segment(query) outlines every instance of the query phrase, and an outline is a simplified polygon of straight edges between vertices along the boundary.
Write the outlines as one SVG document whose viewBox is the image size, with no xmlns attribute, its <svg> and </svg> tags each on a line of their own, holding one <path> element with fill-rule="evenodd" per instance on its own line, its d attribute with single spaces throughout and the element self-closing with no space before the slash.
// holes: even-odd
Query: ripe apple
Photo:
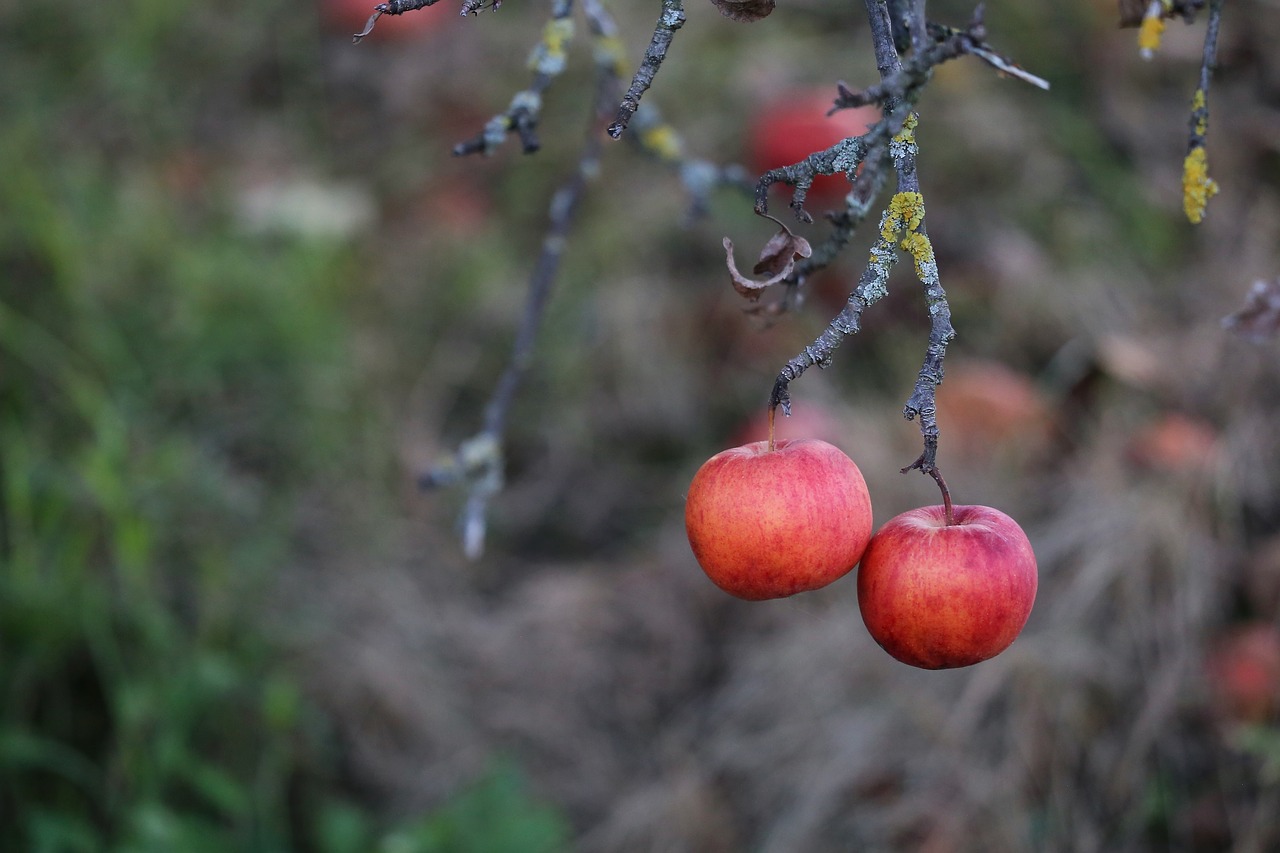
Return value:
<svg viewBox="0 0 1280 853">
<path fill-rule="evenodd" d="M 813 153 L 827 148 L 848 137 L 862 134 L 882 117 L 878 109 L 871 106 L 841 110 L 828 117 L 827 113 L 831 108 L 836 93 L 827 87 L 790 92 L 768 102 L 758 111 L 749 131 L 750 143 L 748 157 L 751 168 L 758 173 L 796 163 Z M 849 182 L 841 175 L 820 176 L 814 181 L 808 196 L 811 201 L 830 203 L 844 196 L 849 191 Z"/>
<path fill-rule="evenodd" d="M 859 607 L 869 633 L 888 653 L 901 662 L 929 670 L 967 666 L 991 658 L 1006 649 L 1020 633 L 1032 609 L 1038 585 L 1036 559 L 1025 533 L 1011 517 L 989 506 L 952 506 L 952 524 L 943 505 L 910 510 L 888 521 L 873 536 L 863 556 L 857 579 Z"/>
<path fill-rule="evenodd" d="M 749 600 L 777 598 L 824 587 L 851 571 L 862 555 L 872 531 L 872 509 L 866 485 L 858 466 L 837 447 L 819 439 L 779 440 L 771 450 L 768 441 L 759 441 L 722 451 L 701 465 L 688 490 L 685 518 L 689 542 L 699 565 L 715 584 L 734 596 Z"/>
</svg>

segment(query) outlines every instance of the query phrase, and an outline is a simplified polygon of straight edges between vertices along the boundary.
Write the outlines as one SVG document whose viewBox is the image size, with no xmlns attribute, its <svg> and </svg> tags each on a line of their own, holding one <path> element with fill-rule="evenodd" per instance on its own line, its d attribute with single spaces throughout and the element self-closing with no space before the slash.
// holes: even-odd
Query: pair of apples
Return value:
<svg viewBox="0 0 1280 853">
<path fill-rule="evenodd" d="M 894 517 L 872 536 L 872 510 L 866 483 L 857 465 L 837 447 L 816 438 L 775 442 L 759 441 L 722 451 L 703 464 L 690 484 L 686 505 L 686 526 L 693 553 L 707 576 L 727 593 L 749 600 L 775 599 L 826 586 L 859 566 L 857 584 L 860 613 L 872 637 L 898 661 L 926 669 L 956 668 L 977 663 L 1003 652 L 1020 633 L 1031 611 L 1038 583 L 1035 557 L 1026 534 L 1010 516 L 987 506 L 922 507 Z"/>
</svg>

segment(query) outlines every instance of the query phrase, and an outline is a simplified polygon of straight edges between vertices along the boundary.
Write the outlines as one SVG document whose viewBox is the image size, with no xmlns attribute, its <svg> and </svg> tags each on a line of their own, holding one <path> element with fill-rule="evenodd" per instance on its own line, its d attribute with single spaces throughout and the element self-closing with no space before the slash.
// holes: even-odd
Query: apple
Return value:
<svg viewBox="0 0 1280 853">
<path fill-rule="evenodd" d="M 759 109 L 750 127 L 748 160 L 752 169 L 761 174 L 771 169 L 795 164 L 815 152 L 825 149 L 850 136 L 862 135 L 881 118 L 880 110 L 871 106 L 840 110 L 828 117 L 836 93 L 830 87 L 790 92 L 767 102 Z M 843 197 L 849 191 L 849 181 L 841 175 L 816 177 L 807 197 L 812 201 L 830 203 Z"/>
<path fill-rule="evenodd" d="M 936 412 L 944 441 L 955 446 L 966 459 L 987 460 L 1001 451 L 1028 451 L 1043 445 L 1050 433 L 1051 416 L 1049 407 L 1041 393 L 1029 377 L 996 361 L 973 359 L 948 364 L 945 379 L 936 390 Z"/>
<path fill-rule="evenodd" d="M 1268 622 L 1253 622 L 1235 626 L 1215 642 L 1205 660 L 1205 672 L 1216 704 L 1229 719 L 1240 722 L 1261 723 L 1273 716 L 1280 707 L 1280 628 Z"/>
<path fill-rule="evenodd" d="M 1038 585 L 1036 560 L 1028 539 L 1018 524 L 1004 512 L 978 504 L 949 507 L 931 506 L 908 511 L 889 520 L 874 534 L 863 556 L 857 578 L 859 608 L 865 624 L 874 639 L 896 660 L 925 669 L 955 668 L 979 663 L 1004 651 L 1020 633 L 1032 609 Z"/>
<path fill-rule="evenodd" d="M 757 441 L 722 451 L 705 462 L 695 474 L 687 494 L 685 517 L 689 543 L 700 567 L 715 584 L 732 595 L 751 601 L 778 598 L 824 587 L 851 571 L 862 555 L 872 532 L 872 511 L 867 487 L 858 466 L 838 448 L 820 439 L 778 440 L 771 450 L 769 441 Z"/>
<path fill-rule="evenodd" d="M 1144 426 L 1130 437 L 1127 450 L 1129 459 L 1139 467 L 1175 475 L 1202 473 L 1214 463 L 1218 454 L 1219 438 L 1217 430 L 1207 422 L 1171 411 Z"/>
<path fill-rule="evenodd" d="M 441 28 L 447 17 L 456 17 L 456 13 L 450 15 L 443 9 L 426 7 L 399 15 L 380 15 L 370 39 L 386 41 L 405 41 L 414 39 Z M 363 30 L 368 20 L 381 0 L 319 0 L 321 19 L 326 31 L 347 37 Z"/>
</svg>

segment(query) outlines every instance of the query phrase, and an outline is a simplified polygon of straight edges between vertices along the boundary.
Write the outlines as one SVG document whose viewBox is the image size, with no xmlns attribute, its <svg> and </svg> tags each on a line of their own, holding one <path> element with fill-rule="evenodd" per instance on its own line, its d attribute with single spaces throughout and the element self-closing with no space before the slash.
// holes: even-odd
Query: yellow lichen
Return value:
<svg viewBox="0 0 1280 853">
<path fill-rule="evenodd" d="M 920 192 L 900 192 L 893 196 L 888 207 L 888 215 L 882 224 L 881 235 L 885 241 L 892 242 L 900 230 L 916 230 L 925 216 L 923 197 Z"/>
<path fill-rule="evenodd" d="M 914 144 L 914 131 L 918 123 L 918 117 L 916 113 L 912 112 L 906 119 L 901 130 L 892 138 L 894 142 L 902 144 Z"/>
<path fill-rule="evenodd" d="M 1203 89 L 1197 88 L 1193 95 L 1191 106 L 1193 116 L 1197 116 L 1194 131 L 1198 136 L 1203 137 L 1207 132 L 1207 118 L 1206 97 Z"/>
<path fill-rule="evenodd" d="M 641 142 L 644 148 L 651 152 L 660 159 L 666 161 L 678 160 L 682 155 L 681 139 L 675 129 L 669 124 L 663 123 L 647 129 L 641 134 Z"/>
<path fill-rule="evenodd" d="M 917 231 L 912 231 L 903 238 L 900 244 L 901 248 L 913 256 L 917 277 L 923 280 L 927 274 L 926 268 L 934 263 L 934 253 L 930 241 L 926 235 Z"/>
<path fill-rule="evenodd" d="M 1217 183 L 1208 175 L 1207 154 L 1203 146 L 1197 146 L 1185 157 L 1183 175 L 1184 211 L 1189 221 L 1194 224 L 1200 223 L 1203 219 L 1209 199 L 1220 191 Z"/>
<path fill-rule="evenodd" d="M 1165 22 L 1159 13 L 1153 15 L 1149 13 L 1142 20 L 1138 35 L 1138 43 L 1142 57 L 1149 59 L 1160 46 L 1165 26 Z"/>
</svg>

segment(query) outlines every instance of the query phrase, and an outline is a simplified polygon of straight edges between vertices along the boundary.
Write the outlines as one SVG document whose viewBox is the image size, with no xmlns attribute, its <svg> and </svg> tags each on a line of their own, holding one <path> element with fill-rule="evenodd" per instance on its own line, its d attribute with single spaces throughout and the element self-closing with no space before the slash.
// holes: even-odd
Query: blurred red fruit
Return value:
<svg viewBox="0 0 1280 853">
<path fill-rule="evenodd" d="M 1201 472 L 1211 465 L 1216 456 L 1218 448 L 1218 433 L 1211 425 L 1201 420 L 1176 413 L 1168 413 L 1144 427 L 1131 436 L 1128 447 L 1129 458 L 1141 467 L 1173 474 L 1191 474 Z"/>
<path fill-rule="evenodd" d="M 1205 662 L 1206 675 L 1216 704 L 1230 719 L 1240 722 L 1262 722 L 1273 716 L 1280 707 L 1280 629 L 1270 623 L 1252 623 L 1236 627 L 1215 643 Z"/>
<path fill-rule="evenodd" d="M 981 360 L 955 361 L 947 365 L 944 381 L 936 391 L 937 417 L 942 440 L 948 446 L 955 446 L 967 457 L 989 458 L 998 449 L 1011 445 L 1025 449 L 1036 447 L 1047 438 L 1050 421 L 1049 407 L 1030 378 L 998 362 Z"/>
<path fill-rule="evenodd" d="M 761 174 L 771 169 L 795 164 L 814 152 L 826 149 L 847 137 L 864 134 L 868 127 L 881 119 L 880 111 L 872 106 L 841 110 L 828 117 L 836 92 L 831 87 L 793 92 L 769 102 L 758 111 L 750 130 L 749 164 L 754 171 Z M 818 176 L 809 192 L 809 200 L 829 204 L 841 198 L 848 192 L 850 182 L 842 175 Z"/>
<path fill-rule="evenodd" d="M 775 419 L 775 440 L 795 440 L 805 438 L 816 438 L 837 446 L 843 443 L 841 439 L 842 432 L 840 422 L 832 412 L 820 403 L 806 402 L 799 404 L 793 404 L 791 417 L 786 417 L 778 409 Z M 733 446 L 768 440 L 768 406 L 761 408 L 734 433 L 730 440 Z"/>
</svg>

